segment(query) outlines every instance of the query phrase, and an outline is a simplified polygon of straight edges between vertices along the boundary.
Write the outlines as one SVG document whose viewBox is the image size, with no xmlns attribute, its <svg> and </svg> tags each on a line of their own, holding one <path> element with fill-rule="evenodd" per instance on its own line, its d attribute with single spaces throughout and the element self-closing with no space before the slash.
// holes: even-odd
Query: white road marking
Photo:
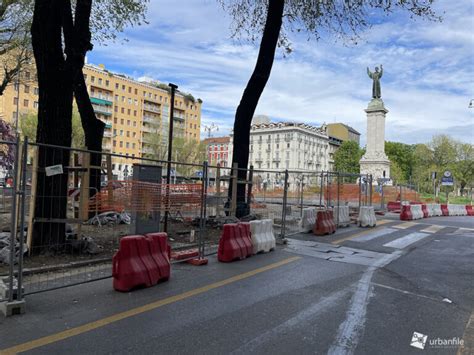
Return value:
<svg viewBox="0 0 474 355">
<path fill-rule="evenodd" d="M 405 229 L 418 225 L 418 223 L 414 222 L 406 222 L 396 225 L 394 225 L 393 228 L 401 229 Z"/>
<path fill-rule="evenodd" d="M 405 236 L 394 240 L 390 242 L 383 245 L 383 246 L 388 247 L 399 249 L 402 249 L 428 236 L 430 234 L 418 232 L 414 232 L 409 234 Z"/>
<path fill-rule="evenodd" d="M 334 342 L 328 350 L 328 355 L 353 354 L 358 344 L 359 339 L 364 329 L 367 309 L 367 305 L 371 296 L 373 295 L 371 281 L 374 273 L 377 269 L 385 266 L 398 258 L 402 255 L 402 251 L 396 251 L 376 261 L 373 265 L 368 267 L 359 281 L 357 289 L 352 298 L 350 306 L 347 312 L 345 321 L 340 325 Z"/>
</svg>

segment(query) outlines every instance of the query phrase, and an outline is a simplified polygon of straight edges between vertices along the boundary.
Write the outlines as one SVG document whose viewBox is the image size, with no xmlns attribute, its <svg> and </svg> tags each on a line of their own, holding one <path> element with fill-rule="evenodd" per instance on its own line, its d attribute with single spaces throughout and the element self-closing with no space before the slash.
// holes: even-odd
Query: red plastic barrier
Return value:
<svg viewBox="0 0 474 355">
<path fill-rule="evenodd" d="M 168 252 L 167 237 L 165 233 L 154 233 L 146 236 L 136 235 L 123 237 L 120 241 L 120 248 L 113 257 L 113 286 L 116 291 L 129 291 L 138 287 L 149 287 L 156 284 L 160 281 L 169 279 L 170 273 L 170 266 Z"/>
<path fill-rule="evenodd" d="M 413 216 L 411 210 L 411 206 L 409 205 L 403 205 L 400 207 L 402 207 L 400 215 L 400 220 L 413 220 Z"/>
<path fill-rule="evenodd" d="M 218 260 L 222 262 L 230 262 L 237 259 L 243 259 L 252 255 L 252 246 L 250 234 L 250 228 L 249 223 L 238 223 L 236 224 L 224 224 L 223 231 L 219 241 L 218 252 Z"/>
<path fill-rule="evenodd" d="M 466 209 L 468 217 L 469 216 L 474 216 L 474 210 L 472 205 L 466 205 Z"/>
<path fill-rule="evenodd" d="M 387 207 L 388 211 L 400 211 L 401 207 L 401 202 L 399 201 L 390 201 L 387 203 Z"/>
<path fill-rule="evenodd" d="M 120 241 L 120 248 L 113 257 L 113 269 L 112 273 L 113 277 L 113 286 L 115 290 L 122 291 L 127 291 L 140 286 L 144 286 L 148 287 L 152 285 L 146 266 L 141 258 L 139 249 L 143 247 L 141 244 L 139 248 L 139 240 L 143 240 L 145 238 L 141 235 L 125 236 Z"/>
<path fill-rule="evenodd" d="M 157 282 L 169 280 L 171 268 L 170 263 L 170 255 L 171 249 L 168 243 L 168 238 L 167 233 L 160 232 L 158 233 L 150 233 L 145 236 L 149 244 L 151 255 L 154 261 L 158 271 L 159 275 Z"/>
<path fill-rule="evenodd" d="M 441 204 L 441 209 L 443 217 L 444 216 L 449 216 L 449 214 L 448 205 L 446 204 Z"/>
<path fill-rule="evenodd" d="M 336 229 L 336 226 L 333 219 L 333 211 L 332 211 L 326 210 L 328 211 L 317 211 L 317 212 L 316 222 L 313 229 L 313 233 L 316 235 L 323 235 L 335 233 Z"/>
<path fill-rule="evenodd" d="M 424 218 L 428 218 L 429 216 L 429 214 L 426 204 L 422 204 L 423 219 Z"/>
<path fill-rule="evenodd" d="M 422 202 L 416 201 L 410 201 L 410 204 L 413 205 L 417 205 L 422 204 Z"/>
</svg>

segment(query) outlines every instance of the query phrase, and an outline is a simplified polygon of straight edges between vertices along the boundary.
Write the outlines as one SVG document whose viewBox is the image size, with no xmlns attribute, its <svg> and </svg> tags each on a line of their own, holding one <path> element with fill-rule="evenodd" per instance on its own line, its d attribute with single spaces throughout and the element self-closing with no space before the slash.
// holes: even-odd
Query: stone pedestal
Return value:
<svg viewBox="0 0 474 355">
<path fill-rule="evenodd" d="M 373 178 L 373 184 L 377 184 L 377 179 L 385 177 L 386 178 L 390 178 L 390 161 L 386 155 L 384 150 L 385 138 L 385 117 L 388 112 L 381 99 L 372 99 L 365 111 L 367 114 L 367 138 L 366 151 L 360 162 L 360 170 L 361 174 L 371 174 Z"/>
</svg>

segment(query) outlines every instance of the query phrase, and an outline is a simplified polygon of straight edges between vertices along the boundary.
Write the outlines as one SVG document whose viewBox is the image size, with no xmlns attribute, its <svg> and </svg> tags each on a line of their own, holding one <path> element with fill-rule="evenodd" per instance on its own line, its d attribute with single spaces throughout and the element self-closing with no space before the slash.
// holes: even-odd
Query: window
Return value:
<svg viewBox="0 0 474 355">
<path fill-rule="evenodd" d="M 16 105 L 18 104 L 18 99 L 19 98 L 15 97 L 13 99 L 13 104 Z"/>
<path fill-rule="evenodd" d="M 138 90 L 136 89 L 134 89 L 134 94 L 137 95 L 138 94 Z"/>
<path fill-rule="evenodd" d="M 137 126 L 137 122 L 135 120 L 133 123 L 134 128 L 135 127 Z M 136 111 L 135 110 L 135 112 L 136 112 Z"/>
<path fill-rule="evenodd" d="M 27 85 L 25 85 L 24 88 L 24 93 L 28 93 L 27 94 L 30 92 L 30 87 Z"/>
<path fill-rule="evenodd" d="M 113 147 L 116 147 L 116 142 L 117 144 L 116 140 L 113 140 Z"/>
<path fill-rule="evenodd" d="M 95 77 L 93 76 L 91 76 L 91 82 L 94 83 L 95 81 Z"/>
<path fill-rule="evenodd" d="M 135 149 L 136 145 L 135 143 L 132 143 L 132 148 Z"/>
<path fill-rule="evenodd" d="M 128 87 L 128 93 L 131 93 L 132 92 L 132 88 L 130 87 Z"/>
<path fill-rule="evenodd" d="M 124 125 L 124 119 L 122 117 L 121 122 L 121 124 Z"/>
<path fill-rule="evenodd" d="M 131 109 L 127 109 L 127 114 L 130 115 L 131 113 Z"/>
<path fill-rule="evenodd" d="M 84 80 L 87 81 L 87 74 L 82 75 L 84 76 Z"/>
<path fill-rule="evenodd" d="M 120 147 L 123 148 L 123 141 L 120 141 L 119 144 Z"/>
<path fill-rule="evenodd" d="M 103 82 L 102 78 L 98 78 L 98 84 L 101 85 L 102 85 L 102 80 Z"/>
<path fill-rule="evenodd" d="M 120 131 L 120 136 L 123 136 L 123 132 L 125 131 L 121 130 Z"/>
<path fill-rule="evenodd" d="M 25 78 L 26 80 L 30 80 L 30 73 L 31 72 L 27 71 L 25 73 Z"/>
<path fill-rule="evenodd" d="M 129 120 L 127 120 L 127 125 L 130 126 L 131 121 Z"/>
<path fill-rule="evenodd" d="M 128 103 L 131 104 L 132 104 L 132 99 L 130 98 L 128 98 Z"/>
<path fill-rule="evenodd" d="M 113 133 L 115 137 L 117 134 L 117 129 L 113 129 Z"/>
<path fill-rule="evenodd" d="M 38 109 L 39 105 L 38 101 L 34 101 L 33 107 L 36 109 Z"/>
<path fill-rule="evenodd" d="M 125 112 L 123 106 L 121 109 L 121 113 L 123 114 Z M 122 121 L 123 121 L 123 120 L 122 119 Z M 123 123 L 122 122 L 122 124 L 123 124 Z"/>
<path fill-rule="evenodd" d="M 133 136 L 135 139 L 136 135 L 136 132 L 133 132 Z"/>
<path fill-rule="evenodd" d="M 16 82 L 14 85 L 14 90 L 17 91 L 19 90 L 19 86 Z"/>
<path fill-rule="evenodd" d="M 125 91 L 125 85 L 122 85 L 122 91 Z"/>
<path fill-rule="evenodd" d="M 129 142 L 126 142 L 126 148 L 129 148 L 130 147 Z"/>
<path fill-rule="evenodd" d="M 39 89 L 40 88 L 36 87 L 34 89 L 34 95 L 39 95 Z"/>
<path fill-rule="evenodd" d="M 138 102 L 136 98 L 134 101 L 134 103 L 137 107 L 138 106 Z"/>
<path fill-rule="evenodd" d="M 138 111 L 134 110 L 133 115 L 136 116 L 137 116 L 137 112 Z M 135 123 L 135 122 L 134 121 L 134 123 Z"/>
<path fill-rule="evenodd" d="M 115 95 L 115 101 L 118 102 L 119 100 L 119 96 L 117 95 Z"/>
<path fill-rule="evenodd" d="M 114 112 L 118 112 L 118 106 L 115 106 L 114 108 Z"/>
<path fill-rule="evenodd" d="M 287 148 L 290 148 L 290 143 L 287 143 Z"/>
<path fill-rule="evenodd" d="M 109 84 L 109 80 L 106 80 L 105 83 L 105 84 L 108 88 Z"/>
<path fill-rule="evenodd" d="M 162 100 L 162 96 L 160 96 L 159 99 L 160 103 Z"/>
<path fill-rule="evenodd" d="M 119 89 L 119 85 L 117 82 L 115 85 L 116 90 L 117 89 Z"/>
</svg>

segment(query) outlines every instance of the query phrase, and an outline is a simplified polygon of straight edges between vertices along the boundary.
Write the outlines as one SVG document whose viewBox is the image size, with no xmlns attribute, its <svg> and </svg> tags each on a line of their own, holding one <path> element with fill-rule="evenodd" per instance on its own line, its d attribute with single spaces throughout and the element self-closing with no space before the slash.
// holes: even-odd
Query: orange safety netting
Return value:
<svg viewBox="0 0 474 355">
<path fill-rule="evenodd" d="M 341 184 L 339 187 L 339 197 L 340 201 L 346 201 L 355 202 L 359 200 L 359 184 Z M 384 197 L 384 201 L 400 201 L 400 188 L 395 186 L 383 186 Z M 419 194 L 414 190 L 406 188 L 402 188 L 402 196 L 403 200 L 416 201 L 420 198 Z M 338 197 L 338 190 L 336 184 L 331 184 L 333 185 L 325 186 L 324 191 L 326 197 L 329 196 L 331 200 L 336 200 Z M 373 186 L 372 193 L 372 202 L 375 203 L 381 202 L 381 195 Z M 364 200 L 365 196 L 365 192 L 361 192 L 361 199 Z M 369 199 L 369 194 L 366 195 Z"/>
<path fill-rule="evenodd" d="M 195 210 L 200 208 L 202 199 L 202 184 L 161 184 L 131 180 L 127 181 L 112 181 L 89 201 L 89 210 L 96 210 L 100 212 L 110 211 L 163 212 L 179 212 Z"/>
</svg>

